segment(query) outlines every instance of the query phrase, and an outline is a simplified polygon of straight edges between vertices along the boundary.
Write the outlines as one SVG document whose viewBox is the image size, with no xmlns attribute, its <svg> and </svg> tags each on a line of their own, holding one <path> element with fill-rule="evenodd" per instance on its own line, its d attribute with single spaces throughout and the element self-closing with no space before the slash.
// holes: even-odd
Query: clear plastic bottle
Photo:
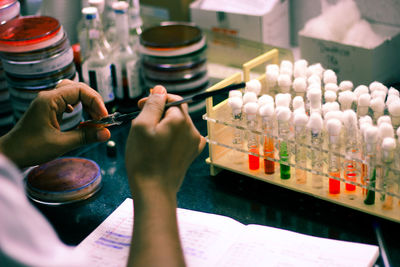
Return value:
<svg viewBox="0 0 400 267">
<path fill-rule="evenodd" d="M 128 11 L 129 21 L 129 33 L 130 37 L 129 41 L 132 46 L 134 47 L 136 46 L 138 42 L 139 36 L 142 32 L 142 28 L 141 28 L 143 23 L 140 14 L 140 7 L 139 0 L 129 0 L 129 7 Z"/>
<path fill-rule="evenodd" d="M 100 21 L 98 21 L 99 26 L 102 30 L 101 32 L 100 41 L 107 53 L 111 53 L 112 48 L 105 36 L 104 31 L 101 15 L 104 9 L 104 0 L 90 0 L 89 3 L 90 6 L 82 9 L 82 20 L 78 24 L 78 38 L 80 45 L 80 54 L 81 62 L 85 58 L 85 54 L 87 50 L 86 46 L 88 42 L 87 41 L 89 22 L 86 18 L 86 14 L 91 14 L 93 11 L 93 7 L 97 9 L 96 19 Z"/>
<path fill-rule="evenodd" d="M 129 5 L 126 1 L 113 2 L 113 8 L 115 15 L 117 31 L 118 31 L 118 38 L 116 41 L 116 48 L 112 54 L 112 60 L 115 67 L 116 81 L 115 93 L 121 111 L 126 112 L 132 109 L 137 105 L 137 101 L 142 95 L 142 90 L 140 85 L 139 70 L 139 61 L 135 50 L 129 43 L 129 38 L 128 9 Z"/>
<path fill-rule="evenodd" d="M 112 67 L 110 56 L 106 50 L 102 41 L 103 32 L 100 21 L 97 17 L 98 17 L 97 9 L 93 7 L 88 7 L 86 16 L 87 34 L 87 40 L 86 44 L 87 52 L 82 59 L 82 75 L 84 82 L 100 93 L 107 108 L 111 113 L 115 102 L 115 98 L 113 88 L 113 81 L 111 73 L 111 65 Z"/>
</svg>

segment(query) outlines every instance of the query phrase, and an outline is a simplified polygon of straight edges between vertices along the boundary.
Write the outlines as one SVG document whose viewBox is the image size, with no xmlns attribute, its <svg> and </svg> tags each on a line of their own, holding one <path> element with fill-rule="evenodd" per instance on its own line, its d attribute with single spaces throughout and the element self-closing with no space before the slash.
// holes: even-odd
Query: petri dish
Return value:
<svg viewBox="0 0 400 267">
<path fill-rule="evenodd" d="M 206 39 L 207 38 L 203 37 L 199 41 L 190 45 L 177 47 L 169 49 L 159 49 L 145 46 L 141 44 L 138 45 L 138 50 L 140 54 L 155 56 L 162 57 L 172 57 L 185 55 L 198 51 L 202 49 L 206 46 Z"/>
<path fill-rule="evenodd" d="M 168 92 L 173 93 L 179 94 L 180 95 L 187 92 L 194 91 L 199 88 L 203 86 L 209 82 L 209 78 L 207 74 L 207 72 L 206 72 L 192 79 L 182 82 L 183 81 L 175 82 L 163 82 L 162 85 L 166 88 Z M 152 88 L 157 85 L 160 84 L 160 81 L 151 80 L 144 77 L 144 81 L 145 85 L 149 88 Z"/>
<path fill-rule="evenodd" d="M 157 68 L 148 67 L 144 65 L 142 69 L 144 76 L 148 79 L 161 82 L 161 83 L 166 82 L 182 81 L 183 82 L 194 78 L 203 74 L 207 71 L 207 66 L 204 61 L 202 63 L 195 65 L 185 69 L 163 69 L 161 70 Z"/>
<path fill-rule="evenodd" d="M 25 178 L 25 188 L 29 198 L 36 202 L 49 205 L 60 205 L 84 200 L 95 194 L 101 187 L 101 174 L 99 165 L 92 160 L 76 157 L 62 157 L 35 167 L 29 171 Z"/>
<path fill-rule="evenodd" d="M 143 31 L 140 36 L 140 43 L 141 45 L 149 48 L 160 49 L 160 51 L 180 48 L 194 44 L 201 41 L 203 39 L 203 35 L 201 29 L 193 24 L 187 23 L 179 23 L 172 22 L 168 23 L 164 23 L 160 25 L 148 28 Z"/>
<path fill-rule="evenodd" d="M 46 16 L 24 16 L 26 17 L 21 17 L 11 20 L 0 26 L 0 51 L 11 52 L 20 52 L 40 49 L 52 45 L 61 39 L 64 35 L 61 25 L 57 19 Z"/>
</svg>

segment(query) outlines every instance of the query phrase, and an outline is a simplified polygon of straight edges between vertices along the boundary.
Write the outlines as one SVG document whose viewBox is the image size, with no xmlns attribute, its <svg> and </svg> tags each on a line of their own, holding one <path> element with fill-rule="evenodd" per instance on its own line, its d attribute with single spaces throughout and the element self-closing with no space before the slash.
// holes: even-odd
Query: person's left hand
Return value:
<svg viewBox="0 0 400 267">
<path fill-rule="evenodd" d="M 73 112 L 73 106 L 77 104 L 81 101 L 84 108 L 91 116 L 94 119 L 99 119 L 109 114 L 106 109 L 100 94 L 83 83 L 78 83 L 67 80 L 63 80 L 52 90 L 40 92 L 38 96 L 31 104 L 29 108 L 11 131 L 4 136 L 0 138 L 0 151 L 21 168 L 46 162 L 55 158 L 73 149 L 86 144 L 96 142 L 104 142 L 110 138 L 110 131 L 105 128 L 94 128 L 88 127 L 61 132 L 60 127 L 60 123 L 63 112 Z"/>
</svg>

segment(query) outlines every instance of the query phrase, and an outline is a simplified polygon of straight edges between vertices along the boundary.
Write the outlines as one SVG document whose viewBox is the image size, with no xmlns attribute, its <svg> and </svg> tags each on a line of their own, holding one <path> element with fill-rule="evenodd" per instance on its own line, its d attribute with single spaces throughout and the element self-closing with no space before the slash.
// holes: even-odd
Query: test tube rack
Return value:
<svg viewBox="0 0 400 267">
<path fill-rule="evenodd" d="M 309 155 L 314 150 L 322 152 L 323 170 L 318 173 L 323 179 L 322 187 L 314 188 L 311 177 L 316 171 L 312 169 L 310 158 L 308 156 L 306 167 L 299 167 L 305 170 L 307 179 L 305 183 L 297 183 L 295 175 L 296 164 L 294 156 L 290 157 L 287 163 L 291 168 L 291 177 L 287 179 L 280 179 L 279 158 L 276 152 L 274 158 L 266 158 L 275 162 L 275 174 L 265 174 L 263 167 L 264 156 L 260 148 L 260 155 L 252 154 L 260 158 L 260 168 L 256 170 L 249 170 L 248 163 L 248 155 L 252 153 L 247 150 L 246 143 L 241 147 L 232 145 L 233 132 L 234 128 L 247 132 L 245 124 L 235 124 L 232 120 L 231 110 L 226 99 L 219 103 L 214 103 L 212 96 L 206 100 L 206 113 L 202 116 L 207 123 L 208 136 L 206 137 L 209 148 L 209 156 L 206 160 L 210 167 L 210 173 L 213 177 L 223 170 L 227 170 L 305 194 L 366 213 L 400 223 L 400 175 L 397 175 L 397 180 L 391 188 L 385 187 L 381 181 L 376 181 L 376 186 L 372 187 L 364 183 L 360 178 L 354 182 L 346 180 L 342 174 L 338 177 L 330 176 L 327 170 L 328 150 L 327 146 L 315 147 L 308 142 L 301 144 L 295 143 L 293 136 L 288 136 L 289 151 L 294 155 L 294 147 L 299 145 L 303 149 L 307 149 Z M 250 73 L 253 68 L 268 63 L 278 64 L 278 49 L 273 49 L 243 64 L 242 71 L 231 76 L 210 87 L 206 91 L 212 91 L 231 84 L 250 80 Z M 328 188 L 329 179 L 334 179 L 340 181 L 340 194 L 330 194 Z M 375 204 L 369 205 L 364 203 L 367 190 L 373 190 L 375 197 Z M 260 74 L 257 78 L 263 86 L 263 91 L 267 87 L 265 74 Z M 347 160 L 344 151 L 334 151 L 342 163 Z M 278 144 L 280 139 L 275 128 L 273 134 L 274 143 Z M 352 191 L 346 191 L 345 184 L 355 185 L 356 189 Z M 250 131 L 260 136 L 260 141 L 263 134 L 261 128 Z M 359 158 L 352 158 L 361 166 L 364 162 Z M 375 167 L 378 169 L 383 166 L 378 163 Z M 396 174 L 400 174 L 400 170 L 393 170 Z"/>
</svg>

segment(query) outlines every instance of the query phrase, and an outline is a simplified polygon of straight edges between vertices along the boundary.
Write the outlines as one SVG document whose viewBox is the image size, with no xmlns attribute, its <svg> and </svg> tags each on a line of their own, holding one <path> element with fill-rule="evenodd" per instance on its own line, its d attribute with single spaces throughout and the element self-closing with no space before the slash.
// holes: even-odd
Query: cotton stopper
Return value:
<svg viewBox="0 0 400 267">
<path fill-rule="evenodd" d="M 294 116 L 294 125 L 297 127 L 302 127 L 306 126 L 306 125 L 308 121 L 308 116 L 306 114 L 302 113 L 296 113 Z"/>
<path fill-rule="evenodd" d="M 260 107 L 259 108 L 258 112 L 261 117 L 265 117 L 269 118 L 273 116 L 274 114 L 274 106 L 272 105 L 264 105 Z"/>
<path fill-rule="evenodd" d="M 274 100 L 272 96 L 265 94 L 259 97 L 257 102 L 260 107 L 266 104 L 270 104 L 274 105 Z"/>
<path fill-rule="evenodd" d="M 395 88 L 394 87 L 390 87 L 388 91 L 388 95 L 395 95 L 400 96 L 400 95 L 399 91 Z"/>
<path fill-rule="evenodd" d="M 256 115 L 258 110 L 258 104 L 255 102 L 249 102 L 244 105 L 244 112 L 248 115 Z"/>
<path fill-rule="evenodd" d="M 290 105 L 291 99 L 291 95 L 288 93 L 280 93 L 275 96 L 275 103 L 276 107 L 281 106 L 285 107 L 289 107 Z"/>
<path fill-rule="evenodd" d="M 332 119 L 327 120 L 326 127 L 327 130 L 329 135 L 332 136 L 339 136 L 342 126 L 342 122 L 339 120 L 335 118 L 330 118 Z"/>
<path fill-rule="evenodd" d="M 339 86 L 335 83 L 328 83 L 324 85 L 325 92 L 326 91 L 332 91 L 336 93 L 338 92 L 339 88 Z"/>
<path fill-rule="evenodd" d="M 253 92 L 257 94 L 255 95 L 259 95 L 261 91 L 262 86 L 260 81 L 256 79 L 249 80 L 251 81 L 246 82 L 246 88 L 245 86 L 246 92 Z"/>
<path fill-rule="evenodd" d="M 307 75 L 307 71 L 308 61 L 304 59 L 300 59 L 300 60 L 295 61 L 294 66 L 293 75 L 295 78 L 302 77 L 306 77 Z"/>
<path fill-rule="evenodd" d="M 229 92 L 229 98 L 234 97 L 238 97 L 242 98 L 243 96 L 241 91 L 239 90 L 232 90 L 230 91 Z"/>
<path fill-rule="evenodd" d="M 297 96 L 293 98 L 292 104 L 293 110 L 295 110 L 299 108 L 303 108 L 304 110 L 304 101 L 303 97 L 299 96 Z"/>
<path fill-rule="evenodd" d="M 232 110 L 232 113 L 236 115 L 237 114 L 241 113 L 241 109 L 243 105 L 243 103 L 242 98 L 238 97 L 231 97 L 229 98 L 228 99 L 228 103 Z"/>
<path fill-rule="evenodd" d="M 325 101 L 328 102 L 334 102 L 337 98 L 337 94 L 333 91 L 325 91 L 324 96 Z"/>
<path fill-rule="evenodd" d="M 281 106 L 278 108 L 276 108 L 275 113 L 276 111 L 276 116 L 278 120 L 279 121 L 286 122 L 287 120 L 288 122 L 291 117 L 291 112 L 289 108 L 287 107 Z"/>
<path fill-rule="evenodd" d="M 310 116 L 310 117 L 307 124 L 307 128 L 312 129 L 310 130 L 314 133 L 319 133 L 322 131 L 323 125 L 323 120 L 321 116 L 321 114 L 317 113 L 312 113 Z"/>
<path fill-rule="evenodd" d="M 337 78 L 336 74 L 333 70 L 329 69 L 328 69 L 324 71 L 323 76 L 323 80 L 324 84 L 330 83 L 334 83 L 337 84 Z"/>
<path fill-rule="evenodd" d="M 278 78 L 279 74 L 279 70 L 275 70 L 273 69 L 266 72 L 266 82 L 267 86 L 272 87 L 276 85 L 277 83 Z"/>
<path fill-rule="evenodd" d="M 243 103 L 244 105 L 250 102 L 257 102 L 257 97 L 256 93 L 252 92 L 246 92 L 243 96 Z"/>
<path fill-rule="evenodd" d="M 352 91 L 353 87 L 353 83 L 351 81 L 345 80 L 343 81 L 339 84 L 339 87 L 342 92 L 343 91 Z"/>
<path fill-rule="evenodd" d="M 280 74 L 278 77 L 278 84 L 280 88 L 282 93 L 288 93 L 290 90 L 292 84 L 291 77 L 287 74 Z"/>
<path fill-rule="evenodd" d="M 293 84 L 292 86 L 294 91 L 297 93 L 305 93 L 307 88 L 307 83 L 306 79 L 302 76 L 294 79 Z"/>
<path fill-rule="evenodd" d="M 352 104 L 356 99 L 354 92 L 350 91 L 344 91 L 339 93 L 338 100 L 340 102 L 342 110 L 350 109 Z"/>
<path fill-rule="evenodd" d="M 369 88 L 365 85 L 361 85 L 357 86 L 354 90 L 354 92 L 356 95 L 358 97 L 363 94 L 368 93 L 369 95 Z"/>
<path fill-rule="evenodd" d="M 394 137 L 394 131 L 393 127 L 390 123 L 384 122 L 382 122 L 378 127 L 379 132 L 379 136 L 382 140 L 387 137 L 395 138 Z"/>
</svg>

